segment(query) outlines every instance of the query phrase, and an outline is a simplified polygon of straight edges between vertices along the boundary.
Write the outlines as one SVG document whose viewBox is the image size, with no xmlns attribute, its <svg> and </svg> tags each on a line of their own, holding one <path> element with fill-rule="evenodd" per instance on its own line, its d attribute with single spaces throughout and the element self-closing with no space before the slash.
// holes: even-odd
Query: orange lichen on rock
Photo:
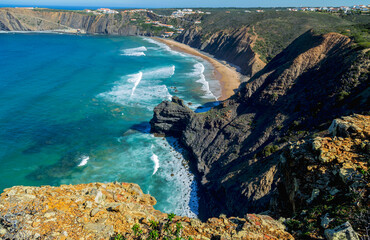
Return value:
<svg viewBox="0 0 370 240">
<path fill-rule="evenodd" d="M 162 223 L 167 221 L 167 215 L 153 208 L 157 201 L 151 196 L 143 193 L 138 185 L 125 183 L 91 183 L 76 185 L 65 185 L 58 187 L 45 186 L 41 187 L 27 187 L 19 186 L 4 190 L 0 198 L 0 216 L 3 221 L 0 230 L 1 237 L 13 237 L 21 239 L 109 239 L 119 233 L 129 239 L 133 236 L 132 226 L 138 222 L 144 234 L 149 231 L 150 219 Z M 292 239 L 291 235 L 284 230 L 284 226 L 270 217 L 261 215 L 247 215 L 246 218 L 211 218 L 206 222 L 186 217 L 176 216 L 173 221 L 173 226 L 179 221 L 183 227 L 182 232 L 183 236 L 190 236 L 194 239 L 210 239 L 214 236 L 223 239 Z"/>
</svg>

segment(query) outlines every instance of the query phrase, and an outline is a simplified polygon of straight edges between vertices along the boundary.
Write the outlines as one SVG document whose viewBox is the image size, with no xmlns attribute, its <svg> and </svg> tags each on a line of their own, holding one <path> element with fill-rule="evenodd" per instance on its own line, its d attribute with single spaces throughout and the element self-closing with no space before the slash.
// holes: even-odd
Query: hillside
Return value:
<svg viewBox="0 0 370 240">
<path fill-rule="evenodd" d="M 26 9 L 0 8 L 0 31 L 37 31 L 69 29 L 80 29 L 90 34 L 130 35 L 160 36 L 165 32 L 174 32 L 173 39 L 199 49 L 213 55 L 220 60 L 225 60 L 239 67 L 241 72 L 250 77 L 254 75 L 299 36 L 310 29 L 314 29 L 319 33 L 325 33 L 333 31 L 345 34 L 354 39 L 363 47 L 367 47 L 370 41 L 369 36 L 369 28 L 370 20 L 368 15 L 348 15 L 341 16 L 323 13 L 299 12 L 277 11 L 273 9 L 268 9 L 263 13 L 258 13 L 254 11 L 247 12 L 243 9 L 201 9 L 211 14 L 200 14 L 188 15 L 182 18 L 173 18 L 167 17 L 174 9 L 158 9 L 153 12 L 125 12 L 121 10 L 118 14 L 108 14 L 96 15 L 80 11 L 41 9 L 30 10 Z M 184 28 L 183 33 L 178 33 L 174 29 L 155 26 L 146 22 L 158 21 L 164 24 L 169 24 L 177 28 Z M 201 23 L 196 24 L 196 20 Z"/>
<path fill-rule="evenodd" d="M 309 30 L 294 41 L 271 61 L 249 81 L 241 85 L 238 92 L 232 97 L 205 113 L 194 113 L 179 99 L 174 98 L 171 102 L 163 102 L 155 108 L 153 119 L 151 120 L 152 132 L 161 135 L 178 137 L 184 146 L 191 154 L 194 167 L 198 173 L 205 192 L 203 207 L 208 209 L 207 216 L 216 216 L 222 212 L 230 216 L 240 216 L 249 212 L 259 212 L 271 209 L 279 187 L 282 183 L 279 151 L 291 143 L 326 130 L 335 118 L 356 113 L 368 113 L 370 100 L 369 77 L 369 55 L 367 50 L 358 50 L 348 37 L 335 33 L 319 35 Z"/>
<path fill-rule="evenodd" d="M 251 12 L 246 12 L 242 9 L 228 9 L 212 10 L 206 9 L 204 11 L 211 11 L 212 15 L 205 15 L 200 19 L 202 23 L 192 27 L 176 38 L 177 41 L 181 42 L 210 53 L 221 59 L 226 60 L 240 67 L 243 74 L 251 76 L 259 70 L 267 63 L 290 44 L 294 40 L 308 30 L 313 29 L 321 33 L 334 32 L 344 33 L 352 37 L 357 34 L 366 37 L 360 41 L 370 42 L 368 31 L 370 22 L 369 16 L 357 17 L 340 16 L 322 13 L 277 11 L 275 10 L 268 10 L 263 13 Z M 363 35 L 360 29 L 367 32 Z"/>
</svg>

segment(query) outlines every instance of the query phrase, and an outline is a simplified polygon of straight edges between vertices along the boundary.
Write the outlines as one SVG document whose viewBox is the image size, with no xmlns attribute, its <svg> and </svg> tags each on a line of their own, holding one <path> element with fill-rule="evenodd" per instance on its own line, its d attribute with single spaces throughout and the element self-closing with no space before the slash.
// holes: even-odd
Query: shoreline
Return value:
<svg viewBox="0 0 370 240">
<path fill-rule="evenodd" d="M 209 62 L 214 68 L 214 75 L 215 79 L 219 81 L 221 86 L 221 96 L 216 100 L 220 101 L 225 100 L 235 94 L 234 90 L 238 89 L 241 82 L 241 77 L 235 68 L 231 67 L 220 62 L 216 59 L 212 57 L 206 55 L 202 53 L 196 49 L 189 46 L 185 44 L 177 42 L 171 39 L 166 39 L 155 37 L 152 38 L 163 43 L 170 47 L 173 50 L 186 53 L 195 56 L 200 57 L 205 60 Z"/>
</svg>

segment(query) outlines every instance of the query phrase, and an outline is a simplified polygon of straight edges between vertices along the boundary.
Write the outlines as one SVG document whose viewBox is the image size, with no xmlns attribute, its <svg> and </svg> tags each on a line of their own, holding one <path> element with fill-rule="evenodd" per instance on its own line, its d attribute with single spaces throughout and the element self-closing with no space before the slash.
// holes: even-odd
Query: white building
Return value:
<svg viewBox="0 0 370 240">
<path fill-rule="evenodd" d="M 99 8 L 101 9 L 97 9 L 97 11 L 107 14 L 117 14 L 118 12 L 119 11 L 112 10 L 108 8 Z"/>
</svg>

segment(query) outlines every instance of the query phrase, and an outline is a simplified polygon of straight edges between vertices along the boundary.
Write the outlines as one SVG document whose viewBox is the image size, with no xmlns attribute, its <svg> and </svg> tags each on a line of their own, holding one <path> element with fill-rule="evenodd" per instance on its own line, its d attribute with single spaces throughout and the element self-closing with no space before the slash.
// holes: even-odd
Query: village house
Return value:
<svg viewBox="0 0 370 240">
<path fill-rule="evenodd" d="M 99 12 L 101 12 L 107 14 L 117 14 L 118 12 L 119 11 L 108 9 L 110 8 L 101 8 L 96 10 Z"/>
</svg>

